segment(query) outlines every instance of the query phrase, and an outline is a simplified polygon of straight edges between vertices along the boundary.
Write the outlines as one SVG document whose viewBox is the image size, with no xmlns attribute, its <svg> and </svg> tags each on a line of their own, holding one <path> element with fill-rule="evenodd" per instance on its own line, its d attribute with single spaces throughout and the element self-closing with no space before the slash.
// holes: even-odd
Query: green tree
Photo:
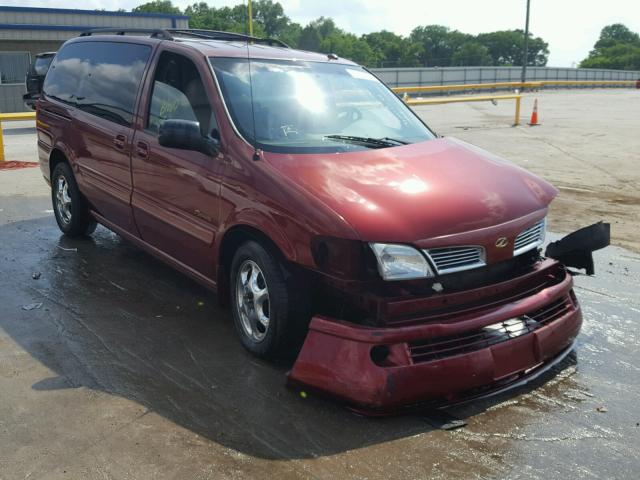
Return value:
<svg viewBox="0 0 640 480">
<path fill-rule="evenodd" d="M 451 65 L 456 66 L 484 66 L 493 65 L 493 61 L 491 56 L 487 47 L 475 41 L 471 41 L 463 44 L 458 48 L 456 50 L 452 56 Z"/>
<path fill-rule="evenodd" d="M 293 22 L 289 22 L 287 26 L 279 33 L 275 37 L 283 41 L 293 48 L 299 48 L 299 45 L 302 33 L 302 28 L 300 24 Z"/>
<path fill-rule="evenodd" d="M 291 21 L 278 0 L 253 0 L 253 31 L 255 36 L 266 36 L 280 39 L 294 48 L 337 54 L 368 66 L 405 67 L 465 65 L 521 65 L 523 52 L 523 32 L 519 30 L 498 31 L 474 36 L 440 25 L 429 25 L 416 27 L 407 38 L 385 30 L 358 36 L 340 29 L 330 17 L 319 17 L 305 26 Z M 235 6 L 215 8 L 204 1 L 194 3 L 187 7 L 184 13 L 190 17 L 189 23 L 192 28 L 210 29 L 242 33 L 248 33 L 248 13 L 246 3 L 239 3 Z M 594 48 L 594 59 L 585 64 L 600 64 L 610 62 L 601 58 L 601 50 L 615 46 L 620 43 L 633 44 L 638 41 L 638 35 L 622 25 L 614 24 L 604 28 L 600 39 Z M 528 65 L 545 65 L 548 57 L 548 44 L 538 37 L 530 36 Z M 180 9 L 172 4 L 170 0 L 153 0 L 132 9 L 138 12 L 180 13 Z M 635 50 L 617 47 L 616 54 L 621 58 L 614 64 L 635 65 Z"/>
<path fill-rule="evenodd" d="M 267 37 L 275 37 L 282 33 L 290 22 L 290 19 L 284 13 L 283 6 L 279 3 L 275 3 L 271 0 L 259 0 L 253 3 L 253 13 L 254 21 L 261 24 Z"/>
<path fill-rule="evenodd" d="M 600 37 L 594 46 L 594 50 L 598 52 L 605 48 L 608 48 L 620 43 L 640 46 L 640 35 L 630 30 L 629 28 L 622 24 L 613 24 L 604 27 L 601 31 Z"/>
<path fill-rule="evenodd" d="M 321 17 L 309 23 L 317 28 L 320 35 L 323 39 L 328 37 L 337 30 L 338 30 L 333 19 L 325 17 Z"/>
<path fill-rule="evenodd" d="M 581 62 L 580 66 L 583 68 L 598 68 L 624 70 L 640 70 L 640 47 L 632 44 L 619 43 L 611 47 L 601 49 L 601 53 L 594 56 L 590 56 Z"/>
<path fill-rule="evenodd" d="M 461 45 L 471 40 L 472 36 L 455 30 L 451 30 L 447 27 L 440 25 L 427 25 L 429 26 L 416 27 L 411 33 L 409 38 L 411 42 L 419 44 L 423 47 L 420 56 L 420 61 L 423 66 L 447 66 L 451 65 L 453 54 Z"/>
<path fill-rule="evenodd" d="M 375 61 L 375 57 L 371 48 L 367 42 L 350 33 L 347 33 L 338 29 L 334 29 L 328 36 L 321 41 L 319 50 L 324 53 L 334 53 L 340 57 L 343 57 L 364 65 L 372 65 Z"/>
<path fill-rule="evenodd" d="M 424 52 L 424 48 L 421 44 L 413 42 L 408 38 L 403 37 L 384 30 L 383 31 L 370 33 L 362 36 L 362 39 L 368 43 L 372 50 L 374 57 L 374 62 L 371 66 L 382 67 L 416 67 L 421 65 Z"/>
<path fill-rule="evenodd" d="M 581 62 L 580 66 L 584 68 L 600 68 L 630 70 L 636 70 L 640 69 L 640 36 L 621 24 L 612 24 L 603 28 L 599 37 L 588 57 Z"/>
<path fill-rule="evenodd" d="M 265 36 L 280 39 L 292 47 L 296 47 L 300 39 L 302 28 L 298 23 L 294 23 L 284 12 L 282 5 L 278 2 L 274 2 L 271 0 L 259 0 L 253 3 L 253 14 L 254 26 L 259 25 Z"/>
<path fill-rule="evenodd" d="M 301 32 L 298 43 L 298 47 L 304 50 L 315 51 L 319 50 L 322 39 L 318 29 L 314 25 L 310 24 L 301 30 Z"/>
<path fill-rule="evenodd" d="M 132 9 L 133 12 L 150 13 L 182 14 L 181 10 L 176 6 L 174 6 L 170 0 L 154 0 L 140 5 Z"/>
<path fill-rule="evenodd" d="M 220 8 L 210 7 L 204 2 L 199 2 L 187 7 L 184 13 L 190 17 L 189 23 L 191 28 L 207 29 L 227 31 L 239 33 L 248 33 L 248 20 L 246 7 L 241 4 L 231 7 L 222 7 Z M 259 22 L 253 24 L 254 35 L 263 36 L 265 31 Z"/>
<path fill-rule="evenodd" d="M 385 65 L 393 67 L 399 66 L 398 61 L 402 56 L 404 50 L 407 46 L 407 41 L 399 35 L 383 30 L 380 32 L 374 32 L 362 36 L 362 38 L 369 46 L 373 53 L 375 66 L 384 67 Z"/>
<path fill-rule="evenodd" d="M 325 53 L 334 53 L 339 56 L 367 65 L 375 65 L 376 60 L 376 56 L 370 46 L 363 38 L 359 38 L 355 35 L 344 31 L 338 28 L 331 18 L 321 17 L 313 21 L 303 28 L 296 24 L 289 24 L 290 31 L 297 35 L 297 43 L 294 43 L 298 48 Z M 296 27 L 300 28 L 299 33 L 295 32 Z"/>
<path fill-rule="evenodd" d="M 189 24 L 191 28 L 211 28 L 215 21 L 214 9 L 210 8 L 205 1 L 188 6 L 185 10 L 185 14 L 189 17 Z"/>
<path fill-rule="evenodd" d="M 508 30 L 479 34 L 476 38 L 477 42 L 486 47 L 492 57 L 493 65 L 498 66 L 521 66 L 523 61 L 524 51 L 524 32 L 518 29 L 516 30 Z M 534 37 L 531 33 L 529 37 L 528 47 L 527 64 L 534 66 L 543 66 L 547 63 L 549 52 L 548 45 L 541 37 Z"/>
<path fill-rule="evenodd" d="M 341 32 L 336 26 L 332 19 L 324 17 L 321 17 L 312 21 L 305 27 L 301 31 L 299 42 L 299 48 L 312 51 L 320 51 L 322 42 L 336 32 Z M 329 52 L 333 54 L 338 52 Z"/>
</svg>

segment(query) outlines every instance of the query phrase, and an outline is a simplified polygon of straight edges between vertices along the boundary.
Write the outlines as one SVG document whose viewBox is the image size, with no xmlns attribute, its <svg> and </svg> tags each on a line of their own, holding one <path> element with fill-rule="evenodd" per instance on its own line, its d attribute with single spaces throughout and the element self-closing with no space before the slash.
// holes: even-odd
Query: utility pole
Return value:
<svg viewBox="0 0 640 480">
<path fill-rule="evenodd" d="M 252 0 L 247 0 L 248 4 L 248 21 L 249 35 L 253 37 L 252 17 Z"/>
<path fill-rule="evenodd" d="M 527 0 L 526 5 L 526 17 L 524 39 L 524 46 L 523 61 L 521 78 L 521 82 L 525 84 L 526 78 L 526 70 L 528 59 L 528 45 L 529 29 L 530 7 L 530 0 Z"/>
</svg>

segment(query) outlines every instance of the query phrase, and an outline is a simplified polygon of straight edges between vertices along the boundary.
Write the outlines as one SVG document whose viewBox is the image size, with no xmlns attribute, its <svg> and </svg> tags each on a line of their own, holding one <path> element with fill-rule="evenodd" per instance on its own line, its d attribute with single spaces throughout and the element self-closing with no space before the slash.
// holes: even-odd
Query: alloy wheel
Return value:
<svg viewBox="0 0 640 480">
<path fill-rule="evenodd" d="M 57 178 L 55 195 L 56 199 L 56 204 L 55 206 L 60 219 L 67 225 L 71 222 L 72 217 L 71 210 L 72 202 L 68 190 L 69 187 L 66 179 L 62 174 Z"/>
<path fill-rule="evenodd" d="M 245 260 L 241 265 L 238 271 L 236 286 L 236 299 L 238 311 L 243 329 L 246 335 L 256 342 L 261 342 L 265 337 L 268 331 L 270 317 L 269 294 L 265 278 L 263 273 L 259 266 L 252 260 Z"/>
</svg>

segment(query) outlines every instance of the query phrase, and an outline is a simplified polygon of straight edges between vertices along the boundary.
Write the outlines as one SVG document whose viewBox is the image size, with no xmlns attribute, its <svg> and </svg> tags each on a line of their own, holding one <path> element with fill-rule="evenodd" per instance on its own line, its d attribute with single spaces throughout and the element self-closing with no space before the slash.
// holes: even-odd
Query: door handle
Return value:
<svg viewBox="0 0 640 480">
<path fill-rule="evenodd" d="M 141 158 L 148 158 L 149 154 L 149 147 L 147 143 L 139 141 L 136 145 L 136 151 L 137 155 Z"/>
<path fill-rule="evenodd" d="M 121 134 L 119 134 L 114 138 L 113 143 L 115 148 L 119 150 L 124 150 L 126 145 L 126 136 Z"/>
</svg>

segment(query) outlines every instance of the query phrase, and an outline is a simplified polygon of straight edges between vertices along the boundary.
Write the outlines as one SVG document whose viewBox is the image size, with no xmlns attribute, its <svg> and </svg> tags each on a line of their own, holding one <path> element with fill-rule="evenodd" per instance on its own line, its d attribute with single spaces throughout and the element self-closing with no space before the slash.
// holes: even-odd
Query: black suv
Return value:
<svg viewBox="0 0 640 480">
<path fill-rule="evenodd" d="M 26 92 L 23 96 L 24 104 L 30 109 L 35 109 L 35 103 L 42 91 L 42 88 L 45 77 L 54 57 L 56 56 L 56 52 L 44 52 L 36 55 L 26 76 Z"/>
</svg>

